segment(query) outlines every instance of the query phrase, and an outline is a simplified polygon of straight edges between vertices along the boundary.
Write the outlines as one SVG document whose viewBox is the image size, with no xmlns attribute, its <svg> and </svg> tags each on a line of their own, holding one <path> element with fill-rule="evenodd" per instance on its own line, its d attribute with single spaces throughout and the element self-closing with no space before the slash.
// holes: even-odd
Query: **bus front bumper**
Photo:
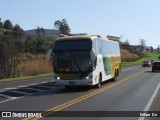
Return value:
<svg viewBox="0 0 160 120">
<path fill-rule="evenodd" d="M 76 80 L 60 80 L 62 79 L 58 80 L 56 78 L 55 83 L 55 85 L 60 86 L 93 86 L 94 84 L 92 79 L 88 79 Z"/>
</svg>

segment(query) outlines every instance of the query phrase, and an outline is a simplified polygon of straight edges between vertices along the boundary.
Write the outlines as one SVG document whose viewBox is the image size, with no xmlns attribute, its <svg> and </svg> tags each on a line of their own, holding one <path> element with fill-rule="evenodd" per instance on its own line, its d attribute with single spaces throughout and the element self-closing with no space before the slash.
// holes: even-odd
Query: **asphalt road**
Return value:
<svg viewBox="0 0 160 120">
<path fill-rule="evenodd" d="M 159 117 L 151 118 L 147 118 L 139 117 L 139 111 L 160 111 L 160 90 L 157 88 L 160 83 L 160 72 L 151 73 L 151 68 L 147 67 L 143 68 L 140 66 L 129 66 L 131 67 L 126 67 L 122 69 L 122 73 L 118 78 L 118 82 L 111 82 L 109 81 L 103 84 L 99 89 L 87 87 L 83 87 L 73 88 L 69 90 L 65 90 L 65 87 L 60 87 L 54 86 L 54 83 L 51 78 L 45 78 L 5 83 L 0 85 L 1 92 L 0 93 L 0 111 L 13 111 L 11 112 L 18 111 L 20 112 L 25 111 L 38 111 L 38 112 L 42 111 L 42 119 L 61 120 L 122 120 L 145 120 L 149 119 L 151 120 L 160 119 Z M 5 88 L 14 88 L 9 90 Z M 20 118 L 11 118 L 14 119 L 22 119 Z M 61 111 L 56 113 L 53 111 Z M 45 81 L 47 83 L 41 83 Z M 110 117 L 106 116 L 110 114 Z M 31 84 L 33 83 L 36 84 L 36 85 Z M 108 111 L 113 111 L 109 113 Z M 133 118 L 133 113 L 135 115 Z M 66 116 L 69 115 L 69 117 Z"/>
<path fill-rule="evenodd" d="M 35 84 L 39 84 L 39 83 L 52 81 L 54 79 L 51 77 L 44 77 L 42 78 L 38 78 L 26 80 L 23 80 L 13 81 L 0 83 L 0 89 L 1 91 L 7 88 L 15 88 L 23 86 L 29 86 Z"/>
</svg>

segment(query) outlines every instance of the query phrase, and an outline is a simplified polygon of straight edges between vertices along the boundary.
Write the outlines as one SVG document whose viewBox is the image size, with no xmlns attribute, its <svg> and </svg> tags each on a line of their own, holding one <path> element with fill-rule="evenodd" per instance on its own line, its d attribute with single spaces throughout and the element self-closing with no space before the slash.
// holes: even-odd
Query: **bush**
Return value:
<svg viewBox="0 0 160 120">
<path fill-rule="evenodd" d="M 121 52 L 121 58 L 122 62 L 128 62 L 135 61 L 139 59 L 139 56 L 133 53 L 131 53 L 128 51 L 124 49 L 122 49 Z"/>
<path fill-rule="evenodd" d="M 23 56 L 23 63 L 22 61 L 19 67 L 21 75 L 22 76 L 28 76 L 40 74 L 47 73 L 52 73 L 53 71 L 53 64 L 48 62 L 48 61 L 45 60 L 45 55 L 39 54 L 41 55 L 26 54 Z"/>
<path fill-rule="evenodd" d="M 5 37 L 7 36 L 0 38 L 0 66 L 0 79 L 2 78 L 15 77 L 20 75 L 19 71 L 18 66 L 19 65 L 21 61 L 21 57 L 23 49 L 23 43 L 22 45 L 21 41 L 17 41 L 15 38 L 11 37 Z"/>
</svg>

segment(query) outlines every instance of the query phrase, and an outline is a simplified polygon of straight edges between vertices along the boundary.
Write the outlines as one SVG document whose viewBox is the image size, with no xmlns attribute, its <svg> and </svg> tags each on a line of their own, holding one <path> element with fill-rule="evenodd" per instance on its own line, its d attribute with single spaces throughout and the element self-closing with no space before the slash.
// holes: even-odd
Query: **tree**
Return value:
<svg viewBox="0 0 160 120">
<path fill-rule="evenodd" d="M 143 51 L 146 45 L 146 43 L 144 39 L 140 39 L 140 41 L 141 51 Z"/>
<path fill-rule="evenodd" d="M 37 37 L 38 36 L 40 36 L 41 31 L 39 25 L 36 30 Z"/>
<path fill-rule="evenodd" d="M 45 31 L 43 27 L 42 26 L 40 29 L 42 37 L 43 35 L 44 37 Z"/>
<path fill-rule="evenodd" d="M 39 27 L 39 25 L 36 30 L 36 34 L 38 35 L 33 37 L 29 36 L 27 37 L 25 41 L 25 52 L 36 53 L 36 54 L 41 53 L 45 53 L 46 51 L 45 46 L 46 46 L 45 42 L 46 44 L 46 37 L 44 36 L 45 32 L 45 29 L 43 27 Z"/>
<path fill-rule="evenodd" d="M 59 29 L 61 34 L 69 34 L 69 33 L 71 30 L 66 20 L 64 19 L 63 18 L 61 22 L 60 20 L 55 21 L 54 26 L 55 28 Z"/>
<path fill-rule="evenodd" d="M 43 27 L 39 27 L 39 25 L 36 30 L 37 37 L 38 36 L 44 36 L 45 31 Z"/>
<path fill-rule="evenodd" d="M 14 30 L 13 29 L 13 26 L 11 21 L 10 20 L 6 20 L 5 22 L 4 20 L 4 29 L 10 31 Z"/>
<path fill-rule="evenodd" d="M 24 44 L 25 44 L 25 52 L 30 53 L 28 52 L 32 53 L 36 51 L 36 44 L 34 44 L 33 38 L 29 36 L 27 36 Z"/>
<path fill-rule="evenodd" d="M 20 36 L 20 34 L 15 35 L 17 36 L 13 35 L 18 32 L 19 33 L 23 32 L 19 25 L 17 25 L 13 26 L 11 21 L 9 20 L 5 20 L 7 21 L 4 21 L 2 34 L 0 38 L 0 79 L 3 78 L 11 77 L 15 77 L 20 75 L 20 71 L 19 67 L 18 67 L 22 59 L 21 57 L 23 52 L 24 47 L 23 45 L 22 36 Z"/>
<path fill-rule="evenodd" d="M 19 25 L 17 24 L 16 24 L 13 29 L 14 31 L 19 32 L 21 31 L 21 29 Z"/>
<path fill-rule="evenodd" d="M 45 38 L 43 37 L 38 37 L 35 39 L 36 45 L 36 53 L 44 53 L 45 51 L 44 50 Z"/>
<path fill-rule="evenodd" d="M 3 36 L 0 41 L 0 46 L 1 44 L 0 51 L 0 67 L 1 71 L 0 74 L 0 78 L 4 78 L 20 76 L 20 71 L 19 67 L 18 67 L 22 59 L 21 58 L 23 50 L 22 42 L 16 41 L 14 37 L 12 36 L 7 37 Z"/>
<path fill-rule="evenodd" d="M 130 45 L 129 41 L 126 39 L 125 43 L 126 45 Z"/>
<path fill-rule="evenodd" d="M 13 31 L 14 37 L 18 37 L 16 38 L 21 39 L 24 33 L 23 29 L 17 24 L 13 27 Z"/>
<path fill-rule="evenodd" d="M 3 30 L 3 22 L 1 22 L 1 17 L 0 20 L 0 35 Z"/>
<path fill-rule="evenodd" d="M 54 26 L 55 28 L 60 29 L 61 23 L 60 19 L 59 21 L 58 19 L 56 22 L 55 20 Z"/>
</svg>

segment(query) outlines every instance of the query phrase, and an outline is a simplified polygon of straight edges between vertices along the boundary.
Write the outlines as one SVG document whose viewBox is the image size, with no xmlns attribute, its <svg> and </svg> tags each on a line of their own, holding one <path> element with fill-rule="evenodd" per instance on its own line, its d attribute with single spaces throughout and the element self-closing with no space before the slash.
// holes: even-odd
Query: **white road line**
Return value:
<svg viewBox="0 0 160 120">
<path fill-rule="evenodd" d="M 38 92 L 43 92 L 44 90 L 33 88 L 25 88 L 23 89 L 28 89 L 38 91 L 36 92 L 40 91 Z"/>
<path fill-rule="evenodd" d="M 36 83 L 24 85 L 14 87 L 8 88 L 0 89 L 0 92 L 7 90 L 14 89 L 16 89 L 24 87 L 28 87 L 41 84 L 42 83 L 42 84 L 47 83 L 52 81 L 45 81 L 47 82 L 41 82 L 37 84 Z M 54 81 L 53 79 L 52 82 Z"/>
<path fill-rule="evenodd" d="M 6 95 L 4 94 L 0 94 L 1 97 L 10 98 L 12 98 L 12 96 Z"/>
<path fill-rule="evenodd" d="M 150 108 L 153 102 L 155 97 L 156 97 L 157 94 L 159 89 L 160 89 L 160 83 L 159 83 L 154 92 L 150 99 L 145 107 L 143 111 L 148 111 Z M 146 118 L 144 117 L 139 117 L 139 119 L 137 120 L 144 120 Z"/>
<path fill-rule="evenodd" d="M 0 96 L 6 98 L 8 100 L 4 100 L 0 101 L 0 103 L 8 102 L 13 100 L 23 98 L 25 96 L 17 97 L 13 97 L 8 95 L 2 94 L 0 92 Z M 47 90 L 43 90 L 34 88 L 23 88 L 25 89 L 36 90 L 38 92 L 42 92 Z M 17 88 L 6 88 L 5 91 L 6 90 L 9 89 L 15 89 L 20 87 L 15 87 Z M 5 89 L 3 89 L 0 89 L 1 91 Z M 26 86 L 24 87 L 28 87 L 30 86 Z M 48 82 L 48 81 L 47 80 L 47 82 Z M 46 82 L 45 81 L 45 83 L 46 83 Z M 17 91 L 16 90 L 16 92 L 17 92 Z M 34 94 L 34 93 L 33 92 L 33 94 Z M 35 92 L 35 94 L 36 94 L 36 93 Z"/>
<path fill-rule="evenodd" d="M 18 88 L 6 88 L 4 89 L 0 89 L 0 92 L 2 92 L 6 90 L 16 89 Z"/>
<path fill-rule="evenodd" d="M 37 84 L 36 83 L 30 84 L 29 84 L 24 87 L 30 86 L 34 86 L 40 84 L 40 83 Z"/>
<path fill-rule="evenodd" d="M 51 89 L 52 87 L 47 86 L 43 85 L 45 86 L 42 85 L 38 87 L 42 87 Z"/>
<path fill-rule="evenodd" d="M 45 82 L 47 81 L 43 82 L 40 83 L 43 83 L 41 84 L 46 83 L 50 81 Z"/>
<path fill-rule="evenodd" d="M 27 85 L 23 85 L 21 86 L 16 87 L 18 88 L 27 87 L 25 86 Z"/>
<path fill-rule="evenodd" d="M 32 95 L 30 93 L 18 91 L 17 90 L 14 90 L 10 92 L 18 93 L 26 95 Z"/>
<path fill-rule="evenodd" d="M 2 103 L 7 102 L 12 100 L 19 99 L 17 97 L 14 97 L 10 98 L 6 100 L 0 101 L 0 103 Z"/>
</svg>

